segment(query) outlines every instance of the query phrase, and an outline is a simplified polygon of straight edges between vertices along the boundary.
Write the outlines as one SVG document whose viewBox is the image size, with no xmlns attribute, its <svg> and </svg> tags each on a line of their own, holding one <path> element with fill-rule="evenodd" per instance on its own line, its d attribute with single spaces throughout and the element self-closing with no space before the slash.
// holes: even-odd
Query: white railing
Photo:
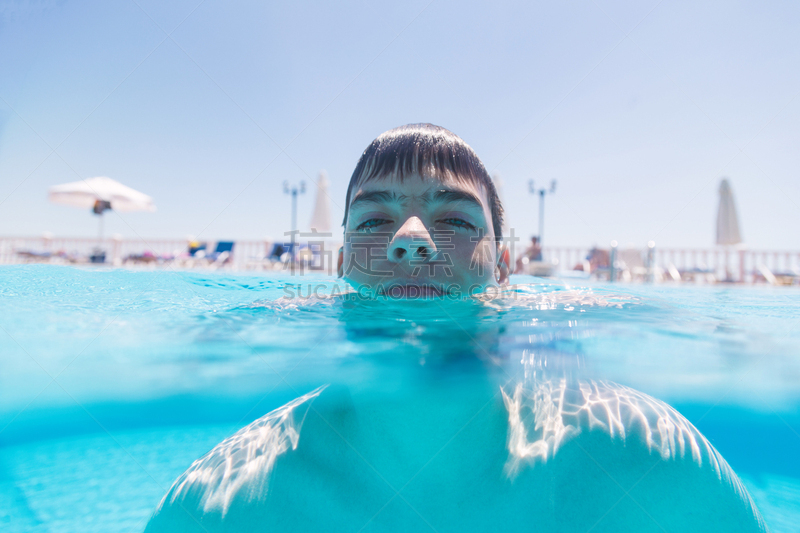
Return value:
<svg viewBox="0 0 800 533">
<path fill-rule="evenodd" d="M 274 243 L 266 240 L 236 241 L 230 253 L 214 257 L 216 241 L 205 241 L 205 254 L 189 254 L 189 242 L 185 239 L 128 239 L 110 238 L 101 240 L 96 238 L 45 237 L 0 237 L 0 264 L 50 263 L 55 264 L 92 264 L 92 256 L 97 256 L 96 250 L 104 251 L 104 258 L 97 266 L 124 266 L 128 268 L 155 268 L 162 267 L 241 270 L 280 270 L 286 267 L 286 258 L 270 258 Z M 320 255 L 318 243 L 313 243 L 312 248 L 315 253 L 314 270 L 322 270 L 331 273 L 335 268 L 335 252 L 339 245 L 325 242 Z"/>
<path fill-rule="evenodd" d="M 606 254 L 606 265 L 596 261 L 590 265 L 589 259 L 593 249 L 588 247 L 561 247 L 552 246 L 543 248 L 543 261 L 557 264 L 557 271 L 563 273 L 577 269 L 594 270 L 593 275 L 607 279 L 613 274 L 615 280 L 668 280 L 697 281 L 734 280 L 740 282 L 777 281 L 769 276 L 800 278 L 800 251 L 728 250 L 722 248 L 692 249 L 688 248 L 653 248 L 651 256 L 648 248 L 617 248 L 613 273 L 608 266 L 611 254 L 611 247 L 600 250 L 600 255 Z M 88 264 L 95 249 L 104 250 L 105 257 L 104 265 L 134 268 L 155 268 L 160 267 L 228 269 L 233 270 L 278 270 L 286 267 L 285 263 L 269 257 L 274 243 L 266 240 L 236 241 L 230 255 L 214 261 L 189 255 L 189 242 L 185 239 L 104 239 L 42 236 L 38 237 L 0 237 L 0 264 L 18 264 L 40 262 L 63 264 Z M 325 242 L 321 259 L 315 265 L 330 274 L 335 270 L 336 253 L 340 243 Z M 213 252 L 217 243 L 209 240 L 206 244 L 207 253 Z"/>
<path fill-rule="evenodd" d="M 625 279 L 626 274 L 630 279 L 638 277 L 643 278 L 649 275 L 660 279 L 689 281 L 704 278 L 709 281 L 730 280 L 741 282 L 756 282 L 761 281 L 776 282 L 768 276 L 800 277 L 800 251 L 743 250 L 719 248 L 698 249 L 694 248 L 652 248 L 652 262 L 648 256 L 649 248 L 625 248 L 616 249 L 616 257 L 614 273 L 616 280 Z M 560 272 L 585 268 L 593 249 L 588 247 L 544 247 L 543 252 L 543 261 L 557 263 Z M 601 250 L 611 261 L 611 247 Z M 610 276 L 610 269 L 603 268 L 603 276 Z"/>
</svg>

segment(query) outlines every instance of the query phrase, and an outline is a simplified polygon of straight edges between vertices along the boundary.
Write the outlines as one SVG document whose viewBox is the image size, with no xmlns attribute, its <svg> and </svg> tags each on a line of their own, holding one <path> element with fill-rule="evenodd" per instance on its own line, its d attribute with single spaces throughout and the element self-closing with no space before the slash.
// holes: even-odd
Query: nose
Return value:
<svg viewBox="0 0 800 533">
<path fill-rule="evenodd" d="M 412 216 L 407 220 L 395 234 L 389 244 L 387 251 L 387 259 L 391 262 L 398 263 L 415 259 L 426 261 L 430 259 L 437 250 L 429 232 L 418 217 Z"/>
</svg>

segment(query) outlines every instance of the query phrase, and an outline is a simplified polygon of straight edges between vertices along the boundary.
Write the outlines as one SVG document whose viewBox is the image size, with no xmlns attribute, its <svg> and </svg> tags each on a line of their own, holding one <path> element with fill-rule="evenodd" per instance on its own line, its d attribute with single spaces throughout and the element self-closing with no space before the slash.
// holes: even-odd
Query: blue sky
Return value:
<svg viewBox="0 0 800 533">
<path fill-rule="evenodd" d="M 289 204 L 280 183 L 306 181 L 311 190 L 299 201 L 299 220 L 307 225 L 314 198 L 313 181 L 321 169 L 328 171 L 335 225 L 341 217 L 347 181 L 361 152 L 374 137 L 393 126 L 429 121 L 453 130 L 475 148 L 489 170 L 502 175 L 508 222 L 525 238 L 537 230 L 537 201 L 527 193 L 528 181 L 558 180 L 558 191 L 547 200 L 545 237 L 550 245 L 622 244 L 705 247 L 713 245 L 718 182 L 725 175 L 731 180 L 746 244 L 755 249 L 798 249 L 800 233 L 800 6 L 790 2 L 589 1 L 476 3 L 447 1 L 319 3 L 121 0 L 114 2 L 10 2 L 0 8 L 0 235 L 95 235 L 96 222 L 89 213 L 47 203 L 48 186 L 104 174 L 154 197 L 158 212 L 108 215 L 107 232 L 127 236 L 257 239 L 278 236 L 289 229 Z"/>
</svg>

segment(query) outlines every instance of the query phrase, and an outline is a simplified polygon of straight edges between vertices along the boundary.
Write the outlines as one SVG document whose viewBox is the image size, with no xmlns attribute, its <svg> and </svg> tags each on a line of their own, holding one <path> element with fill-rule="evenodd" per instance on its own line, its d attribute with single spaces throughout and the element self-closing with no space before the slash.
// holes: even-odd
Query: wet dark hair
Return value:
<svg viewBox="0 0 800 533">
<path fill-rule="evenodd" d="M 384 178 L 393 175 L 402 181 L 405 177 L 417 173 L 424 179 L 431 178 L 451 177 L 457 180 L 482 186 L 486 193 L 491 213 L 496 242 L 500 243 L 502 239 L 503 208 L 493 182 L 480 159 L 471 147 L 459 137 L 445 128 L 426 123 L 405 125 L 385 132 L 376 138 L 363 153 L 351 177 L 346 196 L 346 205 L 343 225 L 346 225 L 351 198 L 356 187 L 371 180 Z"/>
</svg>

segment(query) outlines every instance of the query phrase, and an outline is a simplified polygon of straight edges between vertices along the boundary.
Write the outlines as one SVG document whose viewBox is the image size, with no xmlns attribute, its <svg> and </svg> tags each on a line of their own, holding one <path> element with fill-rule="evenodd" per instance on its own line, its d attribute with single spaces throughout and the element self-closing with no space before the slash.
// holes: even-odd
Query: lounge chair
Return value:
<svg viewBox="0 0 800 533">
<path fill-rule="evenodd" d="M 49 262 L 53 255 L 51 252 L 47 251 L 40 252 L 31 250 L 16 250 L 15 252 L 17 255 L 25 260 L 25 262 Z"/>
<path fill-rule="evenodd" d="M 218 241 L 214 252 L 205 255 L 205 257 L 210 263 L 218 265 L 228 263 L 231 259 L 233 250 L 235 243 L 232 241 Z"/>
<path fill-rule="evenodd" d="M 755 269 L 753 282 L 759 282 L 764 281 L 772 285 L 781 285 L 788 286 L 800 284 L 800 272 L 796 271 L 774 272 L 765 265 L 760 263 Z"/>
<path fill-rule="evenodd" d="M 105 263 L 106 257 L 106 253 L 104 249 L 98 248 L 94 248 L 89 256 L 89 263 L 101 264 Z"/>
<path fill-rule="evenodd" d="M 296 251 L 297 243 L 285 242 L 278 242 L 274 244 L 268 258 L 268 259 L 274 262 L 286 262 L 290 261 Z"/>
<path fill-rule="evenodd" d="M 716 283 L 717 279 L 716 270 L 703 265 L 699 265 L 692 268 L 679 270 L 680 280 L 685 282 L 706 283 Z"/>
<path fill-rule="evenodd" d="M 125 263 L 144 264 L 149 264 L 158 262 L 161 258 L 157 256 L 150 250 L 146 250 L 146 251 L 140 254 L 129 254 L 124 260 Z"/>
<path fill-rule="evenodd" d="M 205 256 L 207 245 L 206 243 L 202 243 L 195 241 L 190 241 L 188 248 L 188 255 L 192 257 L 201 257 Z"/>
</svg>

